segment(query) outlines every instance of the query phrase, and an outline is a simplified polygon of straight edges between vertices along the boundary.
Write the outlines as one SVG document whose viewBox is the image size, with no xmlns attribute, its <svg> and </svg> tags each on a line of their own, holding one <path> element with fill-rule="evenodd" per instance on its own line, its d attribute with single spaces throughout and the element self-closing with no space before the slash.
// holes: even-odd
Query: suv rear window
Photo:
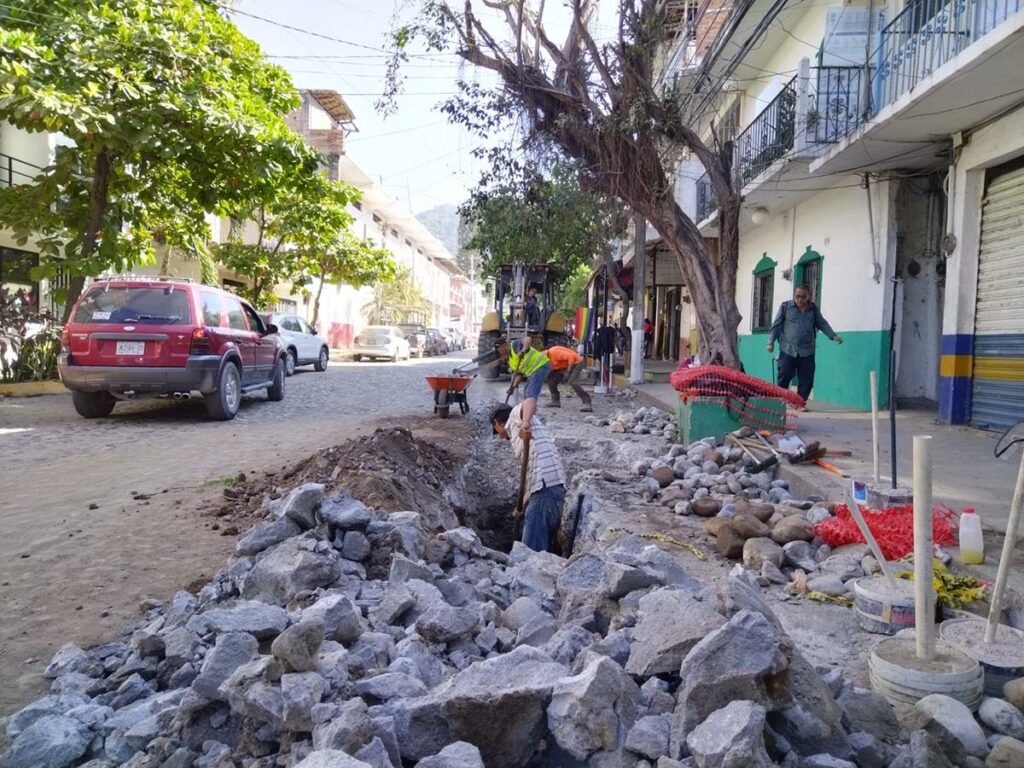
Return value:
<svg viewBox="0 0 1024 768">
<path fill-rule="evenodd" d="M 161 285 L 157 286 L 94 286 L 78 305 L 73 322 L 84 324 L 95 323 L 123 323 L 128 322 L 153 325 L 186 324 L 191 322 L 191 304 L 188 291 L 178 286 Z"/>
</svg>

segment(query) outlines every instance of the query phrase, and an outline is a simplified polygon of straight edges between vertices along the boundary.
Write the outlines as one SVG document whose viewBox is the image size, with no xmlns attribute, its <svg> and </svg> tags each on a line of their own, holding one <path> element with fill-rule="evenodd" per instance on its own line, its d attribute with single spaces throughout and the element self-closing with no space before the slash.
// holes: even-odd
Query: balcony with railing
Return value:
<svg viewBox="0 0 1024 768">
<path fill-rule="evenodd" d="M 26 183 L 36 177 L 43 168 L 39 166 L 0 152 L 0 188 Z"/>
<path fill-rule="evenodd" d="M 864 66 L 855 69 L 831 67 L 819 70 L 816 117 L 821 121 L 814 131 L 814 141 L 837 145 L 812 165 L 814 172 L 836 173 L 854 169 L 923 168 L 936 163 L 935 138 L 967 130 L 1016 106 L 1020 101 L 1020 62 L 1024 60 L 1024 0 L 909 0 L 905 8 L 880 31 L 879 44 Z"/>
<path fill-rule="evenodd" d="M 736 140 L 736 161 L 742 183 L 747 184 L 767 170 L 777 161 L 787 156 L 793 150 L 796 133 L 797 76 L 785 85 L 777 96 L 760 112 Z"/>
</svg>

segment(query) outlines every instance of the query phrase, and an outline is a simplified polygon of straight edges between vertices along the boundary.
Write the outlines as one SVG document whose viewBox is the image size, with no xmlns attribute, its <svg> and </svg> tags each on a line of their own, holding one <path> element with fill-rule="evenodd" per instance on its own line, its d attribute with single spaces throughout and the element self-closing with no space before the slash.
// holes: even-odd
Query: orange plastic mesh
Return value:
<svg viewBox="0 0 1024 768">
<path fill-rule="evenodd" d="M 779 405 L 770 401 L 779 401 L 794 408 L 803 408 L 806 402 L 794 392 L 736 370 L 722 366 L 707 365 L 694 368 L 681 367 L 670 375 L 670 382 L 683 401 L 698 400 L 720 403 L 742 424 L 774 432 L 779 432 L 792 427 L 794 420 L 790 417 L 788 427 L 783 407 L 781 415 Z"/>
<path fill-rule="evenodd" d="M 865 507 L 859 507 L 868 527 L 876 539 L 883 554 L 887 560 L 899 560 L 913 551 L 913 505 L 905 505 L 881 510 L 872 510 Z M 836 516 L 817 525 L 814 533 L 833 548 L 846 544 L 866 543 L 848 507 L 844 504 L 838 504 L 835 511 Z M 952 546 L 956 544 L 956 512 L 942 506 L 934 508 L 932 518 L 934 544 L 940 546 Z"/>
</svg>

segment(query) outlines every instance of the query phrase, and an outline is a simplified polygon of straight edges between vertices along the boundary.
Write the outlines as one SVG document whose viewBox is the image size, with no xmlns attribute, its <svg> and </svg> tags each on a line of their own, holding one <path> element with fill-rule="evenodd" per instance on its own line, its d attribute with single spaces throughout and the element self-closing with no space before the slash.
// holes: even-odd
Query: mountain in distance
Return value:
<svg viewBox="0 0 1024 768">
<path fill-rule="evenodd" d="M 463 236 L 460 225 L 461 218 L 456 205 L 452 204 L 443 204 L 416 214 L 417 220 L 425 227 L 446 247 L 462 270 L 469 276 L 473 267 L 474 255 L 465 250 L 462 246 Z"/>
</svg>

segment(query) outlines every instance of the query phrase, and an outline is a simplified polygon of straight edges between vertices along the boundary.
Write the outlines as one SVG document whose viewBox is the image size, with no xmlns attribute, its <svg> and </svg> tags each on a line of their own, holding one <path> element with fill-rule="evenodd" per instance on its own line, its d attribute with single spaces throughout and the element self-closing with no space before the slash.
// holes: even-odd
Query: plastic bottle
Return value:
<svg viewBox="0 0 1024 768">
<path fill-rule="evenodd" d="M 959 542 L 961 562 L 965 564 L 980 564 L 984 562 L 984 544 L 980 518 L 973 508 L 964 508 L 959 525 Z"/>
</svg>

